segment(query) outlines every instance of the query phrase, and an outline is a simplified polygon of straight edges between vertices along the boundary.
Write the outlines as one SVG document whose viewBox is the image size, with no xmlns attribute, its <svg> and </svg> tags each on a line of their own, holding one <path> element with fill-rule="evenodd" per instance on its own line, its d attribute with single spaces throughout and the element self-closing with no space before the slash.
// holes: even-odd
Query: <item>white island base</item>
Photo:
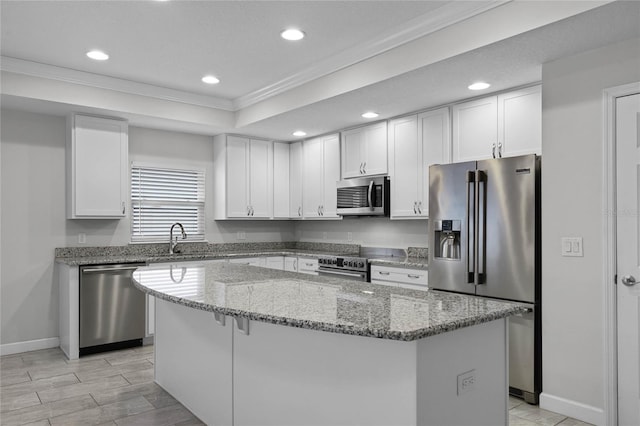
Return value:
<svg viewBox="0 0 640 426">
<path fill-rule="evenodd" d="M 248 335 L 242 333 L 231 316 L 226 317 L 225 325 L 218 324 L 212 313 L 157 299 L 156 314 L 155 381 L 208 425 L 492 425 L 508 425 L 507 338 L 506 319 L 501 319 L 436 335 L 410 342 L 405 342 L 303 329 L 255 321 L 251 321 Z M 459 381 L 467 372 L 464 389 L 459 391 Z"/>
</svg>

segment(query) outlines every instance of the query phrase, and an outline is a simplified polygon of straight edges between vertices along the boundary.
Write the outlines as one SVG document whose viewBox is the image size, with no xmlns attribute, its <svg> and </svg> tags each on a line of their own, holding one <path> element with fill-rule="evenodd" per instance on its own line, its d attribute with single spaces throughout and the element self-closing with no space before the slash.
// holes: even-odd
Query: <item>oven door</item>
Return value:
<svg viewBox="0 0 640 426">
<path fill-rule="evenodd" d="M 336 278 L 341 278 L 351 280 L 366 282 L 367 280 L 367 271 L 357 271 L 341 270 L 319 267 L 318 272 L 320 276 L 330 276 Z"/>
</svg>

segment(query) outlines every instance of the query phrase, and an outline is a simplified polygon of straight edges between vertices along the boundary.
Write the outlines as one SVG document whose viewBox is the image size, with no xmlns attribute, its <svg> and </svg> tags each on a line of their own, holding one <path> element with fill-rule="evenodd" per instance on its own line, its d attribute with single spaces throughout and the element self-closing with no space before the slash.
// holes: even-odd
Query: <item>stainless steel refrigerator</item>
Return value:
<svg viewBox="0 0 640 426">
<path fill-rule="evenodd" d="M 431 166 L 429 170 L 429 288 L 530 304 L 533 312 L 520 317 L 514 316 L 509 318 L 509 392 L 531 403 L 537 403 L 541 387 L 541 335 L 540 304 L 541 296 L 540 231 L 540 157 L 533 155 Z"/>
</svg>

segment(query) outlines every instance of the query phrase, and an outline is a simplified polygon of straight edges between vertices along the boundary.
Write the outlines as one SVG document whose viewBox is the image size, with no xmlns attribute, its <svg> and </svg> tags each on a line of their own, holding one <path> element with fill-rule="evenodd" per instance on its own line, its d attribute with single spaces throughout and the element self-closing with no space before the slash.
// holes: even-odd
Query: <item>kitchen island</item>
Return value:
<svg viewBox="0 0 640 426">
<path fill-rule="evenodd" d="M 155 381 L 207 424 L 260 425 L 354 424 L 381 425 L 507 424 L 507 317 L 528 311 L 522 305 L 436 291 L 416 291 L 331 278 L 310 276 L 249 266 L 205 261 L 155 265 L 138 269 L 133 276 L 136 286 L 156 298 Z"/>
</svg>

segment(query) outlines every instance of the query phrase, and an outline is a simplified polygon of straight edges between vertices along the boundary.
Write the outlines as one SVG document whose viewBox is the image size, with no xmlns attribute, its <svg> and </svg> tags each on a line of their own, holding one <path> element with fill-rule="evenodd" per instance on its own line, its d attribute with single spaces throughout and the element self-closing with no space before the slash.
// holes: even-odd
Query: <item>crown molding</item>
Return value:
<svg viewBox="0 0 640 426">
<path fill-rule="evenodd" d="M 316 63 L 312 66 L 277 82 L 237 98 L 233 101 L 235 110 L 237 111 L 280 94 L 314 80 L 375 56 L 399 46 L 502 5 L 514 0 L 495 0 L 493 1 L 449 2 L 435 10 L 404 23 L 400 26 L 384 32 L 377 37 L 363 44 L 357 45 L 338 54 Z"/>
<path fill-rule="evenodd" d="M 164 100 L 224 110 L 233 112 L 233 102 L 229 100 L 191 93 L 173 89 L 117 78 L 61 67 L 4 56 L 0 56 L 0 70 L 9 72 L 88 86 Z"/>
</svg>

